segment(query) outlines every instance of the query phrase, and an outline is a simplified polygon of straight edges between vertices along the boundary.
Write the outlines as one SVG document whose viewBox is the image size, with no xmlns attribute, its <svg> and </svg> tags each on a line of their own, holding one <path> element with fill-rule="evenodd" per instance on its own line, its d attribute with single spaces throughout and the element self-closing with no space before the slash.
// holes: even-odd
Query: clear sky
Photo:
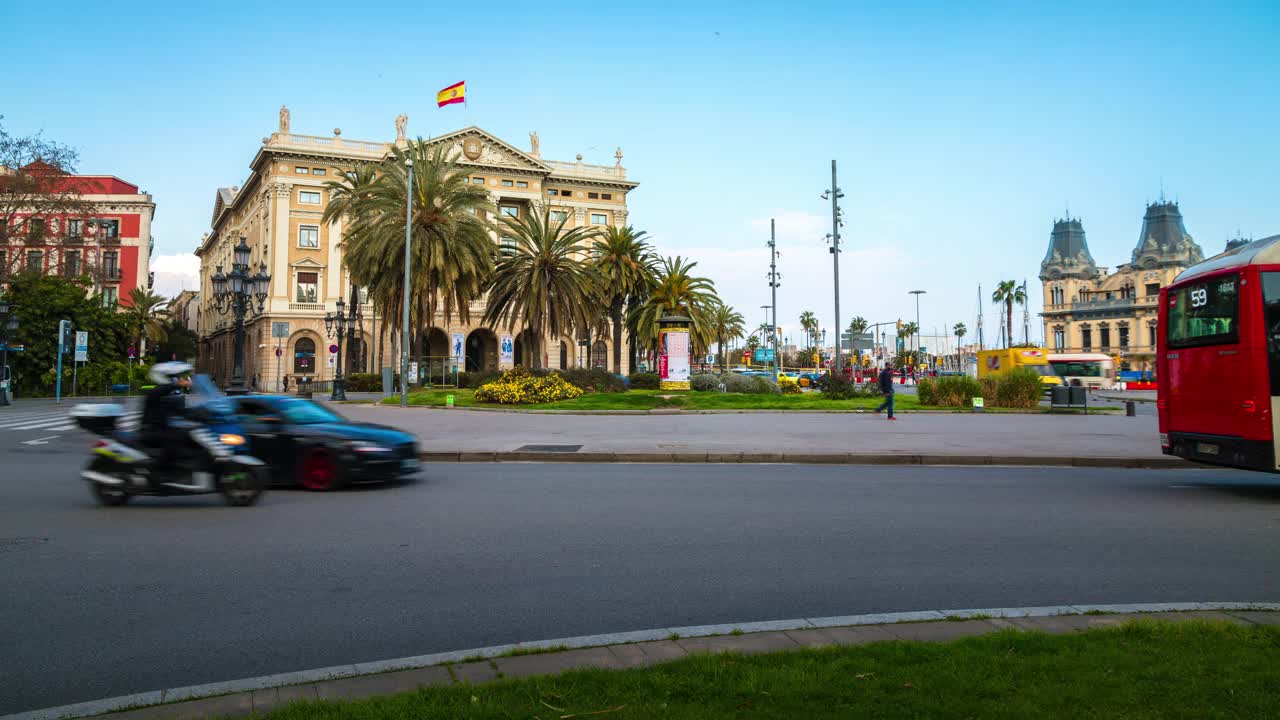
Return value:
<svg viewBox="0 0 1280 720">
<path fill-rule="evenodd" d="M 1030 280 L 1034 312 L 1039 310 L 1038 272 L 1053 221 L 1068 209 L 1083 221 L 1095 260 L 1110 267 L 1128 261 L 1146 204 L 1163 193 L 1180 202 L 1188 229 L 1210 256 L 1238 231 L 1256 238 L 1280 233 L 1280 1 L 1254 3 L 988 3 L 975 10 L 964 3 L 537 3 L 465 4 L 21 3 L 5 8 L 0 70 L 6 90 L 0 109 L 10 133 L 42 132 L 81 150 L 81 171 L 119 175 L 153 193 L 159 205 L 154 230 L 161 273 L 191 269 L 187 255 L 208 227 L 216 187 L 242 183 L 261 138 L 275 128 L 279 105 L 289 104 L 294 132 L 391 140 L 397 113 L 408 113 L 410 135 L 436 135 L 475 124 L 523 149 L 537 129 L 547 158 L 611 164 L 616 146 L 638 187 L 629 198 L 631 222 L 650 233 L 664 253 L 692 256 L 754 326 L 765 318 L 768 219 L 778 217 L 782 253 L 779 323 L 789 330 L 802 310 L 815 310 L 826 326 L 833 318 L 831 262 L 824 245 L 831 210 L 818 196 L 830 184 L 830 160 L 838 160 L 846 221 L 841 269 L 842 320 L 858 313 L 875 322 L 915 315 L 909 288 L 926 289 L 920 312 L 926 333 L 961 321 L 974 328 L 979 283 L 987 295 L 998 279 Z M 434 107 L 435 91 L 465 78 L 469 106 Z M 998 316 L 987 300 L 988 343 Z M 162 274 L 163 289 L 177 290 L 178 276 Z"/>
</svg>

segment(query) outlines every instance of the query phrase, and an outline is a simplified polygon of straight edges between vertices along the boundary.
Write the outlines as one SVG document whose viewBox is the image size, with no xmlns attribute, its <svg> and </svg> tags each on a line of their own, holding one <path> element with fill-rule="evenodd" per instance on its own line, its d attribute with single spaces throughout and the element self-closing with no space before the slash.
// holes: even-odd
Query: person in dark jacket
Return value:
<svg viewBox="0 0 1280 720">
<path fill-rule="evenodd" d="M 895 420 L 894 413 L 894 398 L 893 369 L 887 364 L 881 371 L 878 380 L 881 392 L 883 393 L 885 400 L 876 410 L 877 414 L 887 409 L 888 413 L 887 420 Z"/>
<path fill-rule="evenodd" d="M 144 396 L 140 428 L 141 440 L 145 446 L 159 450 L 155 467 L 159 469 L 167 469 L 181 453 L 186 443 L 186 432 L 173 427 L 173 421 L 183 415 L 186 403 L 185 393 L 190 386 L 191 365 L 180 362 L 157 363 L 151 370 L 150 377 L 155 384 Z M 158 477 L 153 474 L 152 485 L 158 485 Z"/>
</svg>

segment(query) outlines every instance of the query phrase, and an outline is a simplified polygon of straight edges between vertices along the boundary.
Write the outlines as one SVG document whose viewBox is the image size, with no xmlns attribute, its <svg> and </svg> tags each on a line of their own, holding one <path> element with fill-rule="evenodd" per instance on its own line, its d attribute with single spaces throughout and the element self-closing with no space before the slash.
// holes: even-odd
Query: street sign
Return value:
<svg viewBox="0 0 1280 720">
<path fill-rule="evenodd" d="M 134 347 L 130 346 L 127 351 L 127 355 L 130 360 L 136 358 L 136 350 Z"/>
<path fill-rule="evenodd" d="M 757 349 L 755 352 L 754 358 L 756 362 L 772 362 L 775 357 L 774 350 L 770 348 L 768 349 Z"/>
<path fill-rule="evenodd" d="M 289 322 L 272 322 L 272 338 L 287 338 L 289 335 Z"/>
<path fill-rule="evenodd" d="M 715 363 L 715 356 L 710 354 L 705 357 L 705 364 L 711 364 Z"/>
<path fill-rule="evenodd" d="M 328 366 L 330 367 L 334 367 L 335 365 L 335 358 L 331 356 L 327 360 Z"/>
<path fill-rule="evenodd" d="M 338 350 L 338 346 L 335 344 L 331 344 L 328 349 L 331 354 L 337 354 Z"/>
<path fill-rule="evenodd" d="M 282 355 L 282 349 L 280 348 L 276 348 L 275 351 L 275 356 L 279 359 Z"/>
<path fill-rule="evenodd" d="M 0 345 L 0 349 L 6 350 L 10 352 L 20 353 L 25 351 L 24 345 Z"/>
<path fill-rule="evenodd" d="M 75 334 L 75 351 L 74 362 L 87 362 L 88 335 L 88 331 L 77 331 Z"/>
</svg>

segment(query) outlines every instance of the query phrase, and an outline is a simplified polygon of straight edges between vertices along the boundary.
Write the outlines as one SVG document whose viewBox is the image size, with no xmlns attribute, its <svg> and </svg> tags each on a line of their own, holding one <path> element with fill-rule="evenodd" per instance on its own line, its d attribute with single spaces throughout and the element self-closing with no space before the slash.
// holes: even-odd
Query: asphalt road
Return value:
<svg viewBox="0 0 1280 720">
<path fill-rule="evenodd" d="M 0 445 L 0 677 L 0 714 L 161 688 L 518 641 L 658 627 L 904 610 L 1086 603 L 1280 599 L 1280 484 L 1269 476 L 1217 470 L 1161 471 L 1000 468 L 474 464 L 431 466 L 417 482 L 328 494 L 273 490 L 254 509 L 225 508 L 216 496 L 143 500 L 124 508 L 98 508 L 74 473 L 82 456 L 68 446 Z"/>
</svg>

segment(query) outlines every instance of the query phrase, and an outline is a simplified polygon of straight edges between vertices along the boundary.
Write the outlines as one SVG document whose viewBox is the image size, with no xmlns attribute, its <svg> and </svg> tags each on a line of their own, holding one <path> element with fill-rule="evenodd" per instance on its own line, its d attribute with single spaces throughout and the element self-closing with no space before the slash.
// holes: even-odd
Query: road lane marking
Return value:
<svg viewBox="0 0 1280 720">
<path fill-rule="evenodd" d="M 47 441 L 61 437 L 60 435 L 53 436 L 25 441 L 22 442 L 22 444 L 27 445 L 41 445 L 48 444 Z"/>
</svg>

